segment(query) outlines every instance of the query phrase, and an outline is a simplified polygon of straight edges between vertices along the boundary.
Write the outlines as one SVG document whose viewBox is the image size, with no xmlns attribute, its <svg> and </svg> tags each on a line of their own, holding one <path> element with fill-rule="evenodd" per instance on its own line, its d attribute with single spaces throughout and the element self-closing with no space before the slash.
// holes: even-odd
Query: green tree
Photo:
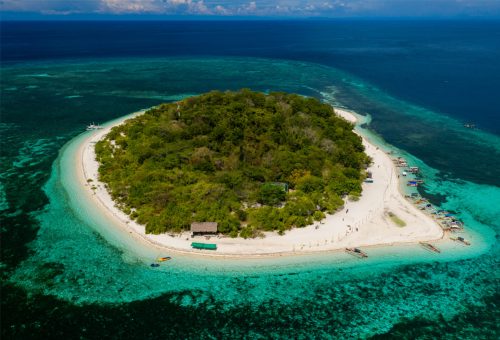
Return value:
<svg viewBox="0 0 500 340">
<path fill-rule="evenodd" d="M 186 230 L 192 221 L 214 221 L 219 223 L 219 232 L 232 236 L 255 237 L 262 230 L 283 232 L 294 227 L 302 227 L 324 217 L 324 212 L 333 213 L 344 205 L 343 197 L 360 197 L 364 168 L 372 161 L 364 153 L 361 138 L 354 133 L 352 124 L 335 115 L 332 107 L 315 99 L 280 92 L 265 94 L 244 89 L 236 92 L 214 91 L 174 103 L 161 104 L 111 130 L 107 137 L 95 145 L 96 157 L 100 164 L 99 177 L 106 184 L 118 206 L 138 222 L 145 225 L 148 233 Z M 293 190 L 287 194 L 277 182 L 287 182 Z M 257 202 L 263 205 L 257 209 Z"/>
<path fill-rule="evenodd" d="M 267 205 L 276 205 L 280 203 L 285 200 L 285 196 L 286 196 L 284 188 L 278 185 L 270 183 L 264 183 L 260 188 L 258 202 Z"/>
</svg>

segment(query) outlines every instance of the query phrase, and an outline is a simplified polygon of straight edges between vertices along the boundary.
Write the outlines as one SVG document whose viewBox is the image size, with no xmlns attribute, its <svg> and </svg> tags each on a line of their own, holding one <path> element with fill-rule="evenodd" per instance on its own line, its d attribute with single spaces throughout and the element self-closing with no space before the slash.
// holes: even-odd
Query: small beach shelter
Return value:
<svg viewBox="0 0 500 340">
<path fill-rule="evenodd" d="M 217 234 L 218 223 L 216 222 L 195 222 L 191 223 L 191 231 L 193 235 L 213 234 Z"/>
</svg>

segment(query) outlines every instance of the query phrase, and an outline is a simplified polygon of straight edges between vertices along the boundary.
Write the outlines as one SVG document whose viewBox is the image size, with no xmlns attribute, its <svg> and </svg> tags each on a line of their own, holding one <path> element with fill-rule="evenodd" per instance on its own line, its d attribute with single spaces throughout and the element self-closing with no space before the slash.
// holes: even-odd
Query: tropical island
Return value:
<svg viewBox="0 0 500 340">
<path fill-rule="evenodd" d="M 357 127 L 367 122 L 366 117 L 299 95 L 280 93 L 264 94 L 245 90 L 234 92 L 213 92 L 140 111 L 115 120 L 85 133 L 74 155 L 76 180 L 81 190 L 78 199 L 87 202 L 88 212 L 106 223 L 95 225 L 98 231 L 120 246 L 131 247 L 139 254 L 163 254 L 168 258 L 173 253 L 244 257 L 275 256 L 322 251 L 357 249 L 361 247 L 433 241 L 443 238 L 443 230 L 436 219 L 407 198 L 405 168 L 395 163 L 402 160 L 370 141 L 366 131 Z M 204 243 L 213 236 L 217 243 Z M 360 256 L 365 254 L 353 251 L 351 255 Z"/>
<path fill-rule="evenodd" d="M 281 234 L 293 228 L 303 228 L 343 208 L 346 199 L 358 200 L 371 158 L 365 153 L 361 137 L 353 131 L 354 124 L 336 115 L 332 107 L 315 99 L 294 94 L 278 93 L 265 94 L 244 89 L 236 92 L 215 91 L 173 103 L 162 104 L 115 127 L 95 145 L 96 159 L 99 163 L 99 180 L 105 184 L 118 208 L 139 224 L 144 225 L 146 233 L 157 234 L 168 232 L 177 233 L 188 230 L 192 222 L 212 221 L 218 223 L 218 232 L 233 237 L 239 236 L 244 238 L 261 236 L 263 232 L 276 231 Z"/>
</svg>

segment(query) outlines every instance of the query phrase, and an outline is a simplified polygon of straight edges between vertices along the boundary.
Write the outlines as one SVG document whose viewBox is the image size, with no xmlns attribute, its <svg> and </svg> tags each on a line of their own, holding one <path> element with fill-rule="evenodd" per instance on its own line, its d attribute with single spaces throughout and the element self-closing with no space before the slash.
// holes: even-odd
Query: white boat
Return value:
<svg viewBox="0 0 500 340">
<path fill-rule="evenodd" d="M 99 124 L 95 124 L 93 123 L 89 125 L 86 128 L 87 131 L 97 130 L 102 128 Z"/>
</svg>

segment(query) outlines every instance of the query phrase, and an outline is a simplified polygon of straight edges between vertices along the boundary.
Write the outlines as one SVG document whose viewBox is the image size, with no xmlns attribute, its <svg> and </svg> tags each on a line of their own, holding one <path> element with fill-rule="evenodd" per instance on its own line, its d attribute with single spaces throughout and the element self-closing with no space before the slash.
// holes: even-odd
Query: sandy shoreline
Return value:
<svg viewBox="0 0 500 340">
<path fill-rule="evenodd" d="M 294 229 L 281 236 L 276 233 L 267 233 L 265 238 L 249 239 L 222 237 L 212 237 L 208 240 L 204 237 L 191 238 L 189 232 L 172 236 L 167 234 L 157 235 L 144 234 L 145 227 L 138 224 L 116 207 L 114 202 L 102 183 L 98 181 L 98 164 L 95 158 L 94 145 L 108 133 L 112 127 L 120 124 L 125 120 L 144 112 L 144 110 L 115 121 L 102 129 L 91 132 L 78 147 L 75 161 L 78 181 L 90 201 L 117 227 L 116 231 L 133 238 L 143 246 L 155 247 L 158 251 L 216 256 L 249 257 L 295 255 L 323 251 L 332 251 L 352 247 L 378 246 L 435 240 L 443 238 L 443 230 L 432 218 L 418 209 L 403 196 L 399 189 L 398 170 L 388 155 L 363 137 L 363 141 L 367 154 L 373 158 L 373 163 L 369 169 L 373 173 L 374 183 L 363 183 L 363 193 L 359 201 L 346 203 L 344 209 L 318 223 L 304 228 Z M 192 241 L 217 243 L 218 251 L 202 251 L 190 249 Z M 406 227 L 400 227 L 394 224 L 386 214 L 390 211 L 406 222 Z M 336 108 L 337 114 L 352 122 L 356 122 L 356 117 L 348 111 Z"/>
</svg>

